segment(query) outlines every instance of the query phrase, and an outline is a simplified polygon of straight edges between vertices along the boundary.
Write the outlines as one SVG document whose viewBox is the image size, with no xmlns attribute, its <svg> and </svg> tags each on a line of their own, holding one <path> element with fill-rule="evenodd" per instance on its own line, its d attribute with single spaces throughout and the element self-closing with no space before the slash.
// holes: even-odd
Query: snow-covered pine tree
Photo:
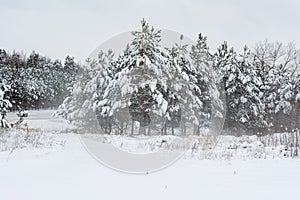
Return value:
<svg viewBox="0 0 300 200">
<path fill-rule="evenodd" d="M 100 125 L 104 132 L 105 133 L 111 133 L 112 129 L 113 120 L 111 116 L 108 115 L 107 108 L 108 102 L 104 103 L 105 99 L 103 99 L 104 93 L 109 83 L 113 77 L 114 75 L 114 64 L 115 66 L 114 58 L 114 54 L 112 50 L 108 50 L 107 54 L 102 51 L 99 52 L 98 57 L 98 64 L 96 65 L 94 70 L 95 74 L 91 81 L 90 80 L 89 84 L 98 86 L 95 88 L 97 88 L 94 94 L 92 99 L 93 101 L 93 111 L 95 111 L 98 121 Z M 102 107 L 97 105 L 102 104 Z"/>
<path fill-rule="evenodd" d="M 266 124 L 265 120 L 263 116 L 263 108 L 261 99 L 262 97 L 262 93 L 260 90 L 262 83 L 261 79 L 257 75 L 254 64 L 252 59 L 250 49 L 246 46 L 244 46 L 243 53 L 239 56 L 238 61 L 238 66 L 241 71 L 239 78 L 241 83 L 242 83 L 243 87 L 240 92 L 240 99 L 241 103 L 239 104 L 238 111 L 238 118 L 241 119 L 240 122 L 243 123 L 246 130 L 255 133 L 259 131 Z"/>
<path fill-rule="evenodd" d="M 72 69 L 65 69 L 65 63 L 63 66 L 62 64 L 59 60 L 55 60 L 51 62 L 52 64 L 51 72 L 52 80 L 49 86 L 53 91 L 51 98 L 49 98 L 49 106 L 58 107 L 63 101 L 66 96 L 70 95 L 72 87 L 73 86 L 76 73 L 77 64 L 74 61 L 70 67 Z"/>
<path fill-rule="evenodd" d="M 249 52 L 248 48 L 244 47 L 244 54 L 239 57 L 237 55 L 233 48 L 229 49 L 226 41 L 218 50 L 218 51 L 215 55 L 215 64 L 214 64 L 218 71 L 219 76 L 223 82 L 226 95 L 226 117 L 225 121 L 224 128 L 230 131 L 234 131 L 236 134 L 240 134 L 240 131 L 248 131 L 254 129 L 256 120 L 261 119 L 261 103 L 259 98 L 260 92 L 259 87 L 261 84 L 260 79 L 256 77 L 255 71 L 249 59 L 250 52 Z"/>
<path fill-rule="evenodd" d="M 90 124 L 86 120 L 90 111 L 90 109 L 86 109 L 91 106 L 92 102 L 91 103 L 92 95 L 87 89 L 86 86 L 89 80 L 91 80 L 90 72 L 88 68 L 89 63 L 87 63 L 87 66 L 80 66 L 78 70 L 78 74 L 76 78 L 76 81 L 73 88 L 72 95 L 66 97 L 66 98 L 60 106 L 56 114 L 54 115 L 59 115 L 63 117 L 73 124 L 82 127 L 86 127 Z M 94 116 L 90 119 L 94 119 L 96 120 Z"/>
<path fill-rule="evenodd" d="M 179 43 L 175 43 L 175 44 L 172 48 L 168 50 L 170 54 L 171 61 L 177 70 L 187 75 L 186 79 L 189 81 L 193 81 L 194 84 L 197 84 L 196 70 L 192 64 L 190 57 L 188 48 L 188 44 L 182 44 L 183 40 L 183 35 L 181 35 L 179 39 Z M 179 106 L 179 102 L 178 99 L 176 95 L 175 96 L 171 90 L 166 97 L 167 97 L 167 101 L 169 102 L 167 112 L 169 116 L 169 118 L 166 122 L 165 127 L 166 129 L 169 125 L 170 126 L 172 131 L 172 134 L 174 134 L 174 128 L 178 127 L 180 124 L 181 120 L 186 121 L 184 114 L 186 111 L 185 112 L 180 109 L 183 109 Z M 199 98 L 202 92 L 195 93 Z M 198 127 L 194 127 L 194 133 L 196 133 Z M 184 126 L 183 132 L 185 133 L 186 132 L 186 128 Z M 198 119 L 200 119 L 200 116 L 198 116 Z"/>
<path fill-rule="evenodd" d="M 237 114 L 236 102 L 239 102 L 239 97 L 234 93 L 238 94 L 238 90 L 236 85 L 238 76 L 240 74 L 240 70 L 237 67 L 237 61 L 236 57 L 237 57 L 236 53 L 233 48 L 229 49 L 226 41 L 218 48 L 217 52 L 214 55 L 214 67 L 219 78 L 218 82 L 223 85 L 225 91 L 226 97 L 226 116 L 224 126 L 225 129 L 230 130 L 234 128 L 236 124 L 236 112 Z"/>
<path fill-rule="evenodd" d="M 63 69 L 63 76 L 64 76 L 63 80 L 64 90 L 62 91 L 63 95 L 64 96 L 68 96 L 71 94 L 75 80 L 77 74 L 78 64 L 74 61 L 74 57 L 67 56 L 65 59 Z"/>
<path fill-rule="evenodd" d="M 59 109 L 55 115 L 59 115 L 63 117 L 73 124 L 83 127 L 95 128 L 99 127 L 97 117 L 100 117 L 99 112 L 104 112 L 104 107 L 102 108 L 97 107 L 98 102 L 102 100 L 103 92 L 110 77 L 111 73 L 110 73 L 113 55 L 113 53 L 110 49 L 107 53 L 99 52 L 99 57 L 95 60 L 88 59 L 84 66 L 75 67 L 78 71 L 75 82 L 73 88 L 71 92 L 60 106 Z M 103 127 L 103 123 L 99 125 Z M 107 118 L 103 117 L 102 120 Z"/>
<path fill-rule="evenodd" d="M 142 27 L 141 31 L 131 32 L 134 38 L 122 55 L 120 55 L 116 63 L 115 70 L 116 74 L 110 82 L 104 93 L 104 99 L 98 106 L 103 106 L 109 102 L 111 104 L 106 106 L 109 116 L 113 116 L 119 125 L 118 129 L 121 128 L 124 121 L 124 113 L 128 113 L 131 117 L 131 122 L 132 128 L 131 132 L 133 132 L 134 121 L 139 122 L 141 132 L 145 133 L 145 126 L 149 125 L 150 109 L 155 103 L 159 108 L 156 109 L 157 115 L 161 115 L 165 114 L 168 104 L 164 97 L 163 93 L 167 92 L 168 88 L 167 84 L 167 80 L 170 80 L 171 76 L 168 69 L 170 68 L 170 62 L 164 49 L 160 47 L 160 32 L 149 26 L 145 20 L 141 20 Z"/>
<path fill-rule="evenodd" d="M 53 75 L 54 66 L 50 59 L 43 58 L 43 61 L 44 62 L 36 66 L 28 66 L 24 73 L 20 78 L 21 79 L 23 83 L 22 84 L 25 88 L 25 94 L 28 95 L 29 100 L 28 101 L 26 107 L 33 107 L 37 109 L 41 108 L 48 107 L 50 103 L 48 102 L 53 101 L 55 91 L 53 87 L 54 86 L 55 78 Z M 42 58 L 39 58 L 40 61 Z"/>
<path fill-rule="evenodd" d="M 202 104 L 200 107 L 196 108 L 198 114 L 197 119 L 199 123 L 198 126 L 194 126 L 194 134 L 199 134 L 200 129 L 208 128 L 210 124 L 211 120 L 213 95 L 218 92 L 215 86 L 216 86 L 212 76 L 212 57 L 209 51 L 207 44 L 207 39 L 200 34 L 196 44 L 191 46 L 191 50 L 188 49 L 188 45 L 182 44 L 183 36 L 180 37 L 180 42 L 175 44 L 175 45 L 170 51 L 171 56 L 176 67 L 181 71 L 188 76 L 188 81 L 194 89 L 193 90 L 193 94 L 199 99 Z M 217 114 L 217 110 L 216 112 L 213 114 Z"/>
<path fill-rule="evenodd" d="M 207 37 L 200 33 L 197 40 L 196 44 L 191 47 L 190 57 L 194 66 L 196 70 L 196 83 L 201 90 L 200 98 L 203 103 L 203 107 L 201 110 L 201 124 L 200 128 L 204 128 L 212 126 L 216 126 L 216 124 L 212 125 L 212 121 L 219 121 L 223 116 L 223 107 L 222 103 L 220 99 L 220 92 L 217 86 L 216 76 L 213 67 L 213 57 L 209 51 L 209 48 L 207 44 Z"/>
<path fill-rule="evenodd" d="M 11 102 L 9 101 L 9 97 L 7 95 L 9 94 L 10 88 L 9 86 L 3 83 L 1 83 L 0 88 L 0 111 L 1 115 L 0 122 L 0 127 L 3 128 L 10 128 L 10 124 L 8 122 L 6 118 L 7 117 L 7 113 L 12 106 Z"/>
<path fill-rule="evenodd" d="M 26 67 L 39 68 L 41 68 L 44 63 L 44 58 L 34 51 L 33 50 L 27 59 L 26 62 Z"/>
</svg>

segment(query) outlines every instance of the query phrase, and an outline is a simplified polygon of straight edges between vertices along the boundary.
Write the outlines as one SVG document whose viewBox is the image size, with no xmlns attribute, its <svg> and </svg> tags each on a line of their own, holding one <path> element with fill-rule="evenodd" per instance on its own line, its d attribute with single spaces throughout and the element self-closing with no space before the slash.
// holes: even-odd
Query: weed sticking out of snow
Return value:
<svg viewBox="0 0 300 200">
<path fill-rule="evenodd" d="M 293 132 L 291 133 L 278 133 L 270 135 L 260 136 L 246 136 L 244 135 L 239 137 L 233 136 L 227 136 L 221 135 L 216 138 L 216 142 L 214 143 L 212 138 L 207 137 L 207 141 L 203 143 L 200 142 L 194 143 L 193 147 L 186 152 L 186 158 L 208 159 L 211 160 L 219 159 L 223 160 L 240 159 L 244 160 L 247 159 L 263 159 L 286 158 L 290 157 L 292 158 L 299 156 L 299 132 Z"/>
</svg>

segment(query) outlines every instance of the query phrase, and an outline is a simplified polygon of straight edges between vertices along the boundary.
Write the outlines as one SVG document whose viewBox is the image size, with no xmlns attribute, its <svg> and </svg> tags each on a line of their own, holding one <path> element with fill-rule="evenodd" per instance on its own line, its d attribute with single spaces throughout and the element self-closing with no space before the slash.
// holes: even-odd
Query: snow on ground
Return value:
<svg viewBox="0 0 300 200">
<path fill-rule="evenodd" d="M 34 128 L 50 131 L 58 131 L 62 130 L 71 129 L 73 128 L 73 126 L 69 124 L 64 120 L 60 118 L 56 118 L 52 117 L 52 114 L 56 111 L 54 110 L 31 110 L 28 112 L 29 116 L 23 120 L 27 123 L 29 127 Z M 12 112 L 13 113 L 8 113 L 8 119 L 11 123 L 18 120 L 16 113 Z"/>
<path fill-rule="evenodd" d="M 161 136 L 157 135 L 151 136 L 133 136 L 119 135 L 97 134 L 86 134 L 81 136 L 84 138 L 89 139 L 103 143 L 107 143 L 111 144 L 115 147 L 125 152 L 131 153 L 134 154 L 144 154 L 153 153 L 163 149 L 169 149 L 176 150 L 178 149 L 180 145 L 184 147 L 184 144 L 180 144 L 184 142 L 185 142 L 181 137 L 169 135 L 165 135 Z M 185 144 L 187 146 L 189 145 Z"/>
<path fill-rule="evenodd" d="M 133 175 L 117 172 L 102 165 L 95 160 L 87 153 L 80 140 L 80 136 L 75 134 L 62 134 L 56 131 L 48 134 L 56 141 L 66 141 L 61 145 L 53 145 L 41 147 L 27 146 L 22 149 L 17 149 L 12 153 L 5 151 L 0 152 L 0 200 L 17 200 L 21 199 L 28 200 L 56 200 L 102 199 L 208 199 L 241 199 L 245 200 L 262 199 L 299 199 L 300 159 L 291 159 L 287 158 L 275 159 L 221 159 L 212 160 L 182 159 L 166 169 L 152 174 Z M 43 121 L 43 129 L 58 129 L 63 127 L 51 127 L 47 122 L 49 118 L 40 119 L 37 115 L 38 121 Z"/>
</svg>

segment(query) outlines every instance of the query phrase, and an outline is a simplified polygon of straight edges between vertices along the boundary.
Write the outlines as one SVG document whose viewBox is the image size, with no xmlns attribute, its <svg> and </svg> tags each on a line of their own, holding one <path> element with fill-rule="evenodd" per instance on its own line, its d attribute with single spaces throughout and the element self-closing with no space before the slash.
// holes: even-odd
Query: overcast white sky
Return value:
<svg viewBox="0 0 300 200">
<path fill-rule="evenodd" d="M 138 29 L 140 25 L 140 20 L 144 18 L 155 27 L 173 30 L 181 33 L 195 40 L 199 31 L 208 37 L 209 46 L 213 52 L 219 44 L 226 40 L 239 51 L 245 43 L 252 47 L 257 42 L 263 40 L 288 42 L 293 41 L 300 48 L 300 0 L 294 0 L 221 0 L 134 0 L 43 0 L 0 0 L 0 47 L 10 51 L 14 49 L 30 53 L 33 49 L 42 54 L 55 58 L 64 59 L 66 55 L 72 55 L 79 61 L 83 61 L 97 46 L 111 37 L 123 32 Z"/>
</svg>

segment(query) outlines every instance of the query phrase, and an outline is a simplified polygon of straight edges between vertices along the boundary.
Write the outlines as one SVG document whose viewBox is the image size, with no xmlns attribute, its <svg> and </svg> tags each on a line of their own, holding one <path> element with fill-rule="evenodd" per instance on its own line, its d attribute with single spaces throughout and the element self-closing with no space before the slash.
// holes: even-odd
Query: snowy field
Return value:
<svg viewBox="0 0 300 200">
<path fill-rule="evenodd" d="M 237 158 L 203 160 L 187 156 L 166 169 L 151 174 L 137 175 L 130 175 L 114 171 L 102 165 L 91 157 L 82 144 L 79 135 L 62 133 L 71 128 L 61 119 L 51 119 L 51 111 L 37 111 L 31 112 L 28 121 L 29 127 L 41 128 L 44 135 L 40 143 L 35 146 L 26 146 L 21 149 L 16 149 L 12 152 L 8 150 L 0 152 L 0 200 L 17 200 L 21 199 L 28 200 L 63 200 L 68 199 L 72 200 L 83 199 L 189 199 L 252 199 L 295 199 L 299 199 L 300 159 L 282 158 L 282 157 L 271 159 L 270 156 L 264 156 L 268 159 L 255 159 L 241 156 Z M 6 142 L 11 142 L 9 138 Z"/>
</svg>

